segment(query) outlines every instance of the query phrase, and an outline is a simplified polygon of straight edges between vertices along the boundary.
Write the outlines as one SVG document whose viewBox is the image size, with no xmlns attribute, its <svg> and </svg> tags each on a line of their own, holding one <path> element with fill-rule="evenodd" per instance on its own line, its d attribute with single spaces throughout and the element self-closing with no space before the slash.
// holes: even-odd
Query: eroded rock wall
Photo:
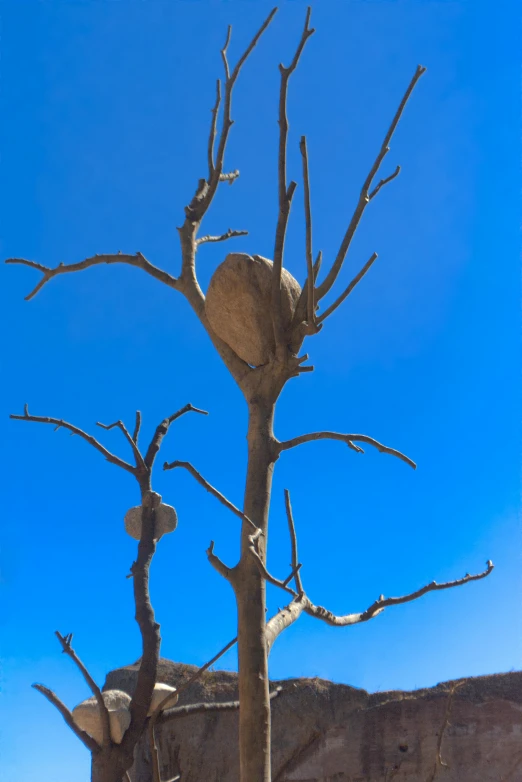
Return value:
<svg viewBox="0 0 522 782">
<path fill-rule="evenodd" d="M 318 679 L 298 679 L 272 683 L 283 687 L 282 692 L 273 702 L 273 782 L 407 782 L 522 782 L 522 671 L 467 679 L 460 683 L 451 700 L 451 714 L 447 714 L 452 682 L 413 692 L 394 691 L 370 694 L 363 690 Z M 238 782 L 237 713 L 194 714 L 161 726 L 158 730 L 163 779 L 168 780 L 180 773 L 182 782 Z M 233 673 L 220 671 L 207 673 L 186 691 L 183 702 L 222 702 L 237 699 L 237 676 Z M 177 687 L 195 672 L 195 667 L 161 660 L 158 680 Z M 104 688 L 117 688 L 132 693 L 136 681 L 137 665 L 110 672 Z M 151 782 L 150 758 L 146 742 L 142 742 L 137 750 L 132 782 Z M 436 768 L 440 736 L 443 731 L 441 755 L 448 768 Z"/>
</svg>

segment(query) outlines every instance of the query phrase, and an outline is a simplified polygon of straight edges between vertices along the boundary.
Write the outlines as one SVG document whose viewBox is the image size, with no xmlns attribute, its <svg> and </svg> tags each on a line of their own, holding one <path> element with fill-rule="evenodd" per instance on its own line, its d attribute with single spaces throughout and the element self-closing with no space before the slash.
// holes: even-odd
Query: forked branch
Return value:
<svg viewBox="0 0 522 782">
<path fill-rule="evenodd" d="M 57 697 L 55 693 L 44 685 L 35 683 L 31 686 L 43 695 L 59 712 L 68 726 L 85 746 L 93 753 L 99 752 L 100 748 L 96 741 L 87 733 L 78 727 L 72 714 L 62 701 Z"/>
<path fill-rule="evenodd" d="M 215 568 L 217 572 L 221 575 L 227 580 L 232 583 L 233 581 L 233 569 L 228 567 L 214 552 L 214 548 L 215 544 L 213 540 L 212 540 L 206 552 L 209 561 L 211 565 Z"/>
<path fill-rule="evenodd" d="M 208 182 L 204 180 L 195 197 L 185 211 L 188 220 L 195 223 L 199 223 L 207 211 L 212 201 L 220 181 L 234 181 L 240 173 L 236 171 L 231 176 L 223 173 L 225 153 L 230 130 L 233 124 L 231 117 L 231 107 L 233 90 L 235 83 L 244 64 L 257 44 L 262 35 L 269 25 L 277 11 L 276 7 L 270 13 L 231 72 L 228 61 L 228 48 L 230 41 L 232 28 L 229 26 L 225 43 L 221 52 L 225 73 L 225 77 L 222 124 L 214 161 L 214 152 L 217 135 L 217 118 L 222 99 L 220 81 L 217 82 L 216 93 L 216 99 L 212 112 L 212 116 L 208 147 L 208 159 L 209 175 Z"/>
<path fill-rule="evenodd" d="M 62 652 L 70 657 L 81 673 L 83 677 L 96 699 L 101 717 L 102 735 L 102 746 L 108 746 L 111 740 L 110 733 L 110 729 L 109 714 L 103 698 L 101 690 L 93 678 L 72 647 L 72 640 L 73 636 L 72 632 L 63 637 L 59 631 L 54 631 L 62 648 Z"/>
<path fill-rule="evenodd" d="M 386 155 L 390 150 L 389 144 L 413 89 L 422 75 L 426 71 L 425 67 L 419 65 L 403 97 L 384 139 L 378 154 L 361 189 L 358 202 L 333 264 L 325 279 L 317 288 L 317 302 L 329 292 L 336 280 L 341 269 L 352 240 L 364 211 L 369 202 L 376 196 L 383 186 L 397 177 L 400 171 L 399 165 L 390 176 L 380 180 L 376 187 L 372 190 L 372 183 Z"/>
<path fill-rule="evenodd" d="M 373 438 L 366 435 L 358 434 L 345 434 L 327 431 L 309 433 L 277 444 L 277 453 L 293 448 L 305 443 L 324 439 L 341 441 L 347 444 L 349 448 L 357 452 L 364 453 L 364 450 L 355 442 L 362 442 L 374 447 L 381 453 L 391 455 L 403 461 L 414 469 L 416 469 L 416 463 L 403 453 L 397 450 L 384 445 Z"/>
<path fill-rule="evenodd" d="M 272 576 L 251 546 L 250 552 L 254 559 L 260 572 L 267 581 L 289 593 L 294 599 L 290 604 L 280 611 L 268 622 L 266 636 L 269 650 L 280 633 L 289 626 L 304 612 L 319 619 L 332 626 L 342 627 L 369 621 L 389 607 L 414 601 L 430 592 L 444 590 L 460 586 L 473 581 L 481 580 L 490 574 L 495 567 L 489 559 L 486 568 L 483 572 L 474 575 L 466 574 L 463 578 L 439 584 L 434 581 L 409 594 L 403 596 L 386 598 L 382 595 L 363 612 L 338 616 L 322 606 L 314 605 L 305 593 L 302 584 L 299 573 L 300 565 L 296 568 L 297 560 L 297 540 L 291 507 L 289 493 L 285 490 L 286 509 L 292 545 L 292 566 L 295 576 L 297 591 L 289 585 L 289 580 L 283 581 Z"/>
<path fill-rule="evenodd" d="M 344 301 L 362 279 L 378 257 L 378 255 L 375 251 L 358 274 L 354 277 L 343 292 L 324 312 L 317 320 L 318 325 L 319 324 L 323 323 Z"/>
<path fill-rule="evenodd" d="M 93 437 L 77 427 L 63 420 L 49 417 L 36 416 L 29 414 L 28 406 L 24 405 L 24 415 L 19 415 L 11 414 L 10 419 L 55 425 L 55 431 L 62 428 L 69 431 L 73 435 L 78 435 L 98 451 L 111 463 L 131 473 L 135 474 L 136 468 L 121 459 L 110 452 L 100 443 Z"/>
<path fill-rule="evenodd" d="M 111 424 L 107 425 L 97 421 L 97 426 L 106 430 L 110 430 L 114 428 L 119 428 L 130 445 L 132 449 L 135 458 L 136 466 L 138 469 L 146 467 L 142 456 L 137 446 L 135 438 L 131 436 L 122 420 L 119 420 Z"/>
<path fill-rule="evenodd" d="M 157 426 L 156 430 L 147 450 L 144 461 L 148 469 L 152 468 L 156 456 L 161 446 L 163 440 L 173 422 L 188 412 L 194 412 L 203 415 L 208 415 L 207 411 L 194 407 L 190 402 L 169 417 L 165 419 Z"/>
<path fill-rule="evenodd" d="M 287 101 L 288 83 L 291 75 L 295 71 L 307 40 L 315 31 L 309 25 L 311 14 L 310 6 L 307 11 L 304 28 L 296 51 L 290 66 L 285 67 L 281 64 L 279 68 L 281 76 L 279 103 L 279 120 L 278 183 L 278 216 L 276 228 L 273 265 L 272 294 L 272 315 L 276 345 L 281 347 L 284 343 L 284 338 L 282 322 L 281 285 L 285 239 L 288 220 L 293 196 L 297 185 L 293 180 L 287 187 L 286 176 L 287 141 L 289 127 L 287 115 Z"/>
<path fill-rule="evenodd" d="M 150 263 L 139 251 L 133 255 L 120 253 L 95 255 L 80 262 L 68 265 L 61 263 L 54 269 L 29 260 L 18 258 L 6 259 L 5 264 L 15 264 L 28 266 L 41 272 L 43 276 L 40 281 L 30 293 L 25 297 L 26 301 L 32 299 L 48 281 L 62 274 L 79 272 L 100 264 L 111 264 L 120 263 L 130 265 L 141 269 L 151 276 L 173 289 L 179 289 L 179 280 Z"/>
</svg>

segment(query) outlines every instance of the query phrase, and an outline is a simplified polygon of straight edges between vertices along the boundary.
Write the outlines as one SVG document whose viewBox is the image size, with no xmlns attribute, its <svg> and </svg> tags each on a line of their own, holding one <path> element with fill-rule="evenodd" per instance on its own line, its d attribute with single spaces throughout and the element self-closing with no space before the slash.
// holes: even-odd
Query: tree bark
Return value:
<svg viewBox="0 0 522 782">
<path fill-rule="evenodd" d="M 266 589 L 265 582 L 248 550 L 250 544 L 248 539 L 252 532 L 252 527 L 244 522 L 242 532 L 242 546 L 241 557 L 235 576 L 235 583 L 238 620 L 239 694 L 240 703 L 239 728 L 240 782 L 271 782 L 270 743 L 270 710 L 268 664 L 266 640 Z M 274 404 L 255 400 L 249 404 L 248 446 L 248 462 L 244 506 L 244 513 L 264 532 L 259 541 L 259 554 L 265 560 L 270 499 L 274 461 L 273 434 Z"/>
<path fill-rule="evenodd" d="M 91 769 L 91 782 L 123 782 L 125 774 L 125 772 L 118 758 L 112 753 L 101 753 L 92 756 Z"/>
</svg>

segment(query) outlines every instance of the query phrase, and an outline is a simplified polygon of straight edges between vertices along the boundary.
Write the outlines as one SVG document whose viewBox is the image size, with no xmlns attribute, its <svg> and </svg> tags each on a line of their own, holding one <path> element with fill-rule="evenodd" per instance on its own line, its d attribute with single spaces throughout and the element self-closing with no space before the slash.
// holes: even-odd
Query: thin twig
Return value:
<svg viewBox="0 0 522 782">
<path fill-rule="evenodd" d="M 409 98 L 415 86 L 422 75 L 426 71 L 425 67 L 419 65 L 402 99 L 382 144 L 379 152 L 361 189 L 358 202 L 333 264 L 325 279 L 317 289 L 317 300 L 322 299 L 329 291 L 335 282 L 343 264 L 350 245 L 363 213 L 367 205 L 385 184 L 395 178 L 399 174 L 400 168 L 399 166 L 392 175 L 380 181 L 374 190 L 370 192 L 373 180 L 384 158 L 389 151 L 389 144 Z"/>
<path fill-rule="evenodd" d="M 296 306 L 289 331 L 292 336 L 292 346 L 296 353 L 299 349 L 303 338 L 306 334 L 315 333 L 321 328 L 316 325 L 311 331 L 308 327 L 307 315 L 308 305 L 308 291 L 309 285 L 307 278 L 300 295 Z M 319 251 L 312 269 L 313 285 L 315 286 L 322 263 L 322 251 Z M 317 308 L 315 293 L 314 288 L 314 314 Z M 297 328 L 298 330 L 297 334 L 293 334 Z M 304 323 L 307 325 L 303 328 Z"/>
<path fill-rule="evenodd" d="M 379 255 L 375 251 L 358 274 L 354 277 L 344 291 L 325 311 L 317 320 L 317 323 L 320 324 L 340 306 L 364 276 L 373 264 Z"/>
<path fill-rule="evenodd" d="M 315 31 L 309 25 L 311 14 L 311 6 L 307 10 L 304 28 L 292 62 L 289 67 L 279 66 L 281 77 L 279 105 L 278 192 L 278 216 L 275 235 L 272 288 L 272 315 L 275 338 L 277 347 L 282 347 L 284 339 L 282 323 L 281 298 L 281 281 L 286 231 L 292 199 L 297 185 L 292 180 L 287 188 L 286 177 L 286 165 L 287 143 L 289 125 L 287 115 L 287 100 L 288 84 L 290 77 L 296 68 L 305 45 L 308 39 Z"/>
<path fill-rule="evenodd" d="M 136 411 L 135 426 L 132 438 L 137 447 L 138 443 L 138 439 L 141 426 L 141 412 L 138 410 Z"/>
<path fill-rule="evenodd" d="M 291 551 L 292 553 L 291 566 L 295 573 L 295 582 L 297 591 L 300 596 L 304 591 L 299 570 L 297 536 L 293 516 L 289 491 L 285 488 L 284 492 L 285 498 L 285 505 L 290 537 L 291 543 Z"/>
<path fill-rule="evenodd" d="M 233 230 L 229 228 L 225 234 L 219 235 L 206 235 L 201 237 L 196 240 L 196 245 L 199 246 L 206 243 L 215 243 L 225 241 L 229 239 L 248 235 L 248 231 L 244 230 Z"/>
<path fill-rule="evenodd" d="M 33 684 L 32 687 L 43 695 L 59 712 L 68 726 L 89 750 L 93 753 L 99 752 L 100 748 L 97 742 L 87 733 L 78 727 L 71 712 L 56 695 L 53 691 L 41 684 Z"/>
<path fill-rule="evenodd" d="M 216 83 L 216 101 L 212 110 L 211 109 L 212 118 L 208 146 L 208 160 L 209 178 L 210 180 L 214 172 L 214 148 L 217 129 L 217 121 L 220 103 L 221 101 L 221 83 L 219 78 Z"/>
<path fill-rule="evenodd" d="M 290 591 L 295 595 L 296 593 L 288 587 L 289 582 L 294 578 L 301 565 L 299 565 L 295 568 L 293 568 L 289 576 L 284 580 L 278 579 L 271 575 L 262 560 L 254 545 L 250 545 L 249 551 L 255 561 L 260 573 L 266 581 L 277 587 Z"/>
<path fill-rule="evenodd" d="M 110 730 L 109 714 L 103 698 L 101 690 L 93 678 L 72 647 L 72 632 L 65 637 L 58 631 L 54 632 L 62 648 L 63 653 L 69 656 L 79 670 L 88 686 L 95 697 L 98 705 L 102 728 L 102 746 L 107 747 L 110 743 L 111 739 Z"/>
<path fill-rule="evenodd" d="M 184 683 L 176 689 L 179 696 L 183 691 L 187 689 L 196 681 L 219 659 L 237 643 L 237 636 L 229 642 L 211 659 L 201 667 Z"/>
<path fill-rule="evenodd" d="M 345 434 L 327 431 L 323 431 L 302 435 L 287 441 L 279 442 L 277 446 L 277 453 L 293 448 L 305 443 L 325 439 L 341 441 L 345 443 L 353 450 L 357 452 L 364 453 L 363 449 L 356 445 L 355 442 L 363 442 L 376 448 L 379 452 L 394 456 L 403 461 L 414 469 L 416 469 L 416 463 L 404 454 L 397 450 L 384 445 L 373 438 L 360 434 Z"/>
<path fill-rule="evenodd" d="M 119 420 L 111 424 L 107 425 L 97 421 L 96 425 L 106 430 L 110 430 L 113 428 L 118 428 L 120 429 L 132 448 L 136 463 L 136 467 L 140 468 L 144 468 L 145 464 L 142 456 L 137 446 L 135 439 L 130 434 L 123 422 L 124 421 Z"/>
<path fill-rule="evenodd" d="M 172 423 L 180 417 L 189 412 L 194 412 L 203 415 L 208 415 L 207 411 L 195 407 L 190 402 L 167 418 L 162 421 L 157 427 L 147 450 L 144 460 L 146 466 L 150 471 L 154 463 L 155 458 L 161 446 L 162 441 L 169 429 Z"/>
<path fill-rule="evenodd" d="M 121 263 L 133 266 L 141 269 L 159 281 L 174 289 L 179 289 L 178 279 L 151 264 L 142 253 L 138 252 L 134 255 L 120 253 L 116 254 L 98 254 L 77 263 L 67 265 L 60 263 L 56 268 L 50 268 L 29 260 L 18 258 L 10 258 L 5 261 L 6 264 L 16 264 L 28 266 L 41 272 L 43 277 L 31 292 L 25 297 L 26 301 L 32 299 L 48 281 L 58 275 L 86 270 L 96 265 Z"/>
<path fill-rule="evenodd" d="M 47 424 L 51 424 L 55 426 L 55 431 L 61 428 L 68 430 L 73 434 L 79 436 L 86 441 L 97 450 L 111 463 L 131 473 L 135 474 L 136 468 L 108 451 L 106 448 L 93 437 L 77 427 L 63 420 L 49 417 L 34 416 L 29 414 L 25 405 L 24 415 L 10 415 L 11 419 Z"/>
<path fill-rule="evenodd" d="M 400 173 L 401 169 L 400 165 L 398 165 L 393 173 L 389 176 L 380 180 L 376 187 L 370 192 L 368 198 L 370 202 L 377 194 L 382 187 L 390 182 L 397 177 Z"/>
<path fill-rule="evenodd" d="M 302 135 L 300 143 L 300 149 L 302 157 L 303 169 L 304 195 L 305 224 L 306 228 L 306 251 L 307 273 L 307 323 L 311 328 L 315 322 L 315 290 L 313 266 L 313 245 L 312 220 L 310 190 L 308 157 L 306 137 Z"/>
<path fill-rule="evenodd" d="M 229 26 L 225 43 L 221 52 L 225 73 L 223 116 L 215 160 L 211 162 L 211 157 L 215 144 L 216 131 L 214 127 L 214 121 L 217 121 L 217 111 L 221 102 L 221 93 L 214 107 L 216 114 L 216 120 L 212 119 L 208 149 L 208 161 L 212 168 L 208 183 L 203 180 L 205 187 L 199 188 L 200 192 L 185 209 L 187 220 L 194 222 L 200 222 L 210 206 L 220 181 L 227 181 L 222 179 L 225 153 L 230 130 L 233 124 L 231 117 L 231 104 L 234 85 L 244 64 L 274 17 L 278 9 L 274 8 L 270 13 L 238 61 L 234 69 L 230 72 L 227 55 L 228 46 L 230 42 L 232 28 Z M 239 172 L 234 172 L 234 176 L 227 178 L 228 182 L 236 178 Z"/>
<path fill-rule="evenodd" d="M 163 466 L 163 470 L 169 470 L 177 468 L 185 468 L 203 487 L 207 491 L 220 501 L 221 503 L 242 520 L 248 523 L 257 531 L 258 527 L 255 523 L 232 503 L 222 494 L 203 478 L 203 476 L 188 462 L 176 460 L 170 463 L 165 462 Z"/>
</svg>

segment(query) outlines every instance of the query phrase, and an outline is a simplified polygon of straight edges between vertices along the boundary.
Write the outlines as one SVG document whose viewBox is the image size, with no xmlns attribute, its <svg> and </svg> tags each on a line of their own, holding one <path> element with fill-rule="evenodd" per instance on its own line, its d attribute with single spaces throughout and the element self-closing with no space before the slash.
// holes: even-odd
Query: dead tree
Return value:
<svg viewBox="0 0 522 782">
<path fill-rule="evenodd" d="M 288 134 L 287 97 L 289 81 L 314 30 L 310 27 L 310 8 L 294 55 L 288 67 L 280 65 L 278 180 L 278 215 L 275 233 L 273 262 L 255 255 L 231 254 L 213 275 L 206 297 L 199 285 L 196 270 L 196 253 L 204 243 L 225 241 L 247 232 L 230 229 L 218 236 L 199 235 L 201 224 L 222 182 L 235 183 L 240 171 L 225 168 L 225 154 L 232 124 L 232 95 L 240 71 L 275 15 L 274 8 L 232 69 L 229 64 L 230 26 L 221 52 L 224 70 L 224 85 L 218 79 L 207 146 L 208 174 L 199 180 L 195 194 L 184 209 L 184 219 L 178 230 L 181 249 L 181 270 L 176 277 L 152 264 L 143 254 L 99 254 L 76 263 L 47 267 L 33 261 L 17 258 L 9 259 L 8 263 L 22 264 L 41 272 L 41 279 L 26 298 L 30 299 L 57 275 L 81 271 L 100 264 L 121 263 L 137 267 L 160 282 L 185 296 L 244 396 L 248 409 L 248 465 L 242 512 L 228 503 L 242 519 L 240 560 L 233 566 L 227 566 L 216 556 L 212 543 L 207 554 L 212 564 L 232 584 L 237 604 L 240 716 L 240 758 L 241 782 L 270 782 L 270 713 L 268 663 L 268 650 L 278 634 L 304 611 L 332 625 L 344 626 L 370 620 L 389 606 L 415 599 L 429 591 L 457 586 L 490 573 L 492 564 L 481 574 L 440 585 L 431 584 L 402 598 L 381 598 L 364 611 L 340 617 L 312 603 L 303 591 L 295 558 L 290 577 L 283 581 L 271 577 L 266 568 L 266 545 L 273 470 L 282 452 L 317 439 L 340 440 L 356 453 L 363 452 L 362 443 L 396 457 L 415 469 L 412 459 L 368 435 L 325 431 L 303 434 L 282 443 L 275 437 L 273 429 L 275 405 L 284 386 L 291 379 L 313 370 L 307 354 L 299 355 L 305 339 L 319 333 L 329 316 L 344 302 L 377 259 L 376 252 L 327 308 L 318 316 L 318 305 L 334 287 L 365 209 L 400 172 L 400 167 L 375 183 L 381 165 L 390 150 L 390 142 L 410 96 L 426 68 L 418 66 L 406 90 L 361 189 L 356 207 L 336 254 L 319 283 L 322 253 L 314 259 L 312 239 L 312 216 L 306 140 L 303 136 L 300 145 L 303 162 L 306 276 L 302 289 L 284 267 L 285 235 L 297 182 L 287 183 L 286 163 Z M 293 595 L 287 608 L 267 623 L 265 593 L 267 580 Z M 177 463 L 169 466 L 186 466 L 207 489 L 210 485 L 192 466 Z M 295 537 L 291 521 L 292 541 Z"/>
<path fill-rule="evenodd" d="M 175 524 L 166 529 L 164 521 L 166 509 L 174 510 L 161 502 L 161 496 L 152 490 L 151 479 L 154 463 L 164 438 L 173 422 L 188 411 L 207 415 L 189 403 L 158 425 L 146 451 L 141 452 L 138 441 L 142 416 L 138 411 L 132 436 L 121 420 L 108 425 L 98 423 L 104 430 L 119 428 L 132 449 L 134 465 L 110 452 L 96 439 L 79 428 L 61 419 L 31 415 L 26 404 L 23 415 L 10 415 L 12 419 L 53 425 L 55 430 L 63 429 L 82 438 L 102 454 L 106 460 L 132 474 L 138 483 L 141 499 L 136 528 L 131 531 L 139 539 L 137 557 L 127 578 L 132 578 L 137 621 L 142 639 L 142 652 L 135 690 L 124 709 L 127 720 L 120 728 L 121 735 L 115 736 L 110 720 L 110 713 L 103 693 L 72 647 L 73 634 L 55 633 L 65 654 L 71 658 L 81 673 L 93 695 L 96 720 L 99 724 L 99 741 L 79 725 L 79 719 L 68 708 L 52 690 L 41 684 L 32 685 L 56 707 L 69 727 L 91 753 L 91 782 L 120 782 L 128 777 L 127 772 L 132 766 L 135 746 L 148 724 L 153 748 L 153 782 L 160 782 L 159 762 L 154 737 L 154 726 L 158 719 L 163 722 L 203 711 L 237 709 L 239 702 L 219 704 L 191 704 L 169 708 L 173 701 L 173 693 L 169 691 L 154 709 L 157 688 L 157 669 L 161 642 L 159 625 L 156 621 L 149 594 L 149 573 L 157 542 L 164 532 L 172 530 Z M 189 684 L 196 679 L 235 643 L 236 638 L 193 676 Z M 176 702 L 186 686 L 180 688 L 175 694 Z"/>
</svg>

